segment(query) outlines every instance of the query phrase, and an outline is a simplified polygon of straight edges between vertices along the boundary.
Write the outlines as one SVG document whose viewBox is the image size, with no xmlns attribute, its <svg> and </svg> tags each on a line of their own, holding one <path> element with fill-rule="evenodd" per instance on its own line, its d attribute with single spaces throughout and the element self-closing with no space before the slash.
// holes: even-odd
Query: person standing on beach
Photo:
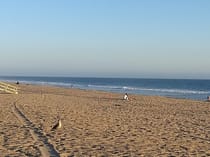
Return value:
<svg viewBox="0 0 210 157">
<path fill-rule="evenodd" d="M 207 101 L 210 102 L 210 96 L 207 96 Z"/>
</svg>

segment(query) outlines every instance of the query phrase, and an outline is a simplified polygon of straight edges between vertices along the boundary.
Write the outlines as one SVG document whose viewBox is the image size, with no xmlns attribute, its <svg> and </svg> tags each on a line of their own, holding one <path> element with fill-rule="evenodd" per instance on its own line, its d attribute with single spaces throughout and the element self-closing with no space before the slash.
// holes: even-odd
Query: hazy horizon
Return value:
<svg viewBox="0 0 210 157">
<path fill-rule="evenodd" d="M 8 78 L 12 79 L 10 78 L 17 78 L 21 77 L 20 78 L 24 77 L 29 78 L 91 78 L 112 79 L 146 79 L 151 80 L 149 79 L 154 80 L 152 79 L 156 80 L 160 79 L 161 80 L 210 80 L 210 79 L 206 78 L 197 78 L 181 77 L 183 78 L 179 77 L 151 77 L 153 76 L 149 77 L 138 77 L 132 76 L 128 77 L 120 76 L 116 77 L 118 76 L 86 76 L 80 75 L 82 76 L 77 75 L 79 76 L 61 75 L 0 75 L 0 79 Z M 17 79 L 16 81 L 18 81 Z"/>
<path fill-rule="evenodd" d="M 209 63 L 210 53 L 210 1 L 206 0 L 184 0 L 170 1 L 162 0 L 158 1 L 154 0 L 143 1 L 133 0 L 129 1 L 123 0 L 106 1 L 84 0 L 73 1 L 63 0 L 60 1 L 50 0 L 41 1 L 11 0 L 9 1 L 0 1 L 0 17 L 1 21 L 0 30 L 0 76 L 37 76 L 84 77 L 140 78 L 210 79 Z"/>
</svg>

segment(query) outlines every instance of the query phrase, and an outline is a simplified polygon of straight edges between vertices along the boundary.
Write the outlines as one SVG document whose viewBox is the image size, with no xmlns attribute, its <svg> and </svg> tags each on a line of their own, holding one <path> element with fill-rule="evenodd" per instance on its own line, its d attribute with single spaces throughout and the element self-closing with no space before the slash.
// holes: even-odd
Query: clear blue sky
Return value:
<svg viewBox="0 0 210 157">
<path fill-rule="evenodd" d="M 2 0 L 0 3 L 0 75 L 69 76 L 116 77 L 131 77 L 174 78 L 201 78 L 210 79 L 210 0 L 36 0 L 32 1 L 26 0 Z"/>
</svg>

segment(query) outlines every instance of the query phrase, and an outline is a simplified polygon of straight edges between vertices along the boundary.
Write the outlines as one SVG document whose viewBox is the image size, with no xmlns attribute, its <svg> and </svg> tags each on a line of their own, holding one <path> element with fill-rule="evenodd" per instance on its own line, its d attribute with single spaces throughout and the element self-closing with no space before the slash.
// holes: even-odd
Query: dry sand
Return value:
<svg viewBox="0 0 210 157">
<path fill-rule="evenodd" d="M 198 157 L 203 156 L 210 156 L 210 103 L 206 102 L 168 98 L 152 96 L 130 95 L 130 101 L 122 101 L 123 95 L 119 94 L 105 92 L 81 90 L 77 89 L 67 89 L 55 87 L 51 87 L 30 85 L 19 85 L 21 90 L 19 95 L 0 93 L 0 156 L 53 156 L 70 157 L 101 156 L 132 157 L 145 156 L 149 157 L 158 156 L 194 156 Z M 62 128 L 54 131 L 50 130 L 57 120 L 59 115 L 62 122 Z"/>
</svg>

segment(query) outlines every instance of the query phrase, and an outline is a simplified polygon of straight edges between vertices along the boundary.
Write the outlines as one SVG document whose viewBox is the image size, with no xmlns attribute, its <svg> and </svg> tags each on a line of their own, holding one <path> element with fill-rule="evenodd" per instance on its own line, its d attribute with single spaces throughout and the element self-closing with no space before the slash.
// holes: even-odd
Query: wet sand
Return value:
<svg viewBox="0 0 210 157">
<path fill-rule="evenodd" d="M 130 101 L 122 101 L 123 95 L 114 93 L 74 89 L 70 89 L 33 85 L 24 85 L 20 84 L 20 93 L 17 95 L 2 93 L 0 95 L 0 152 L 1 156 L 40 156 L 83 157 L 87 156 L 106 157 L 112 156 L 121 157 L 134 157 L 143 156 L 147 157 L 160 156 L 210 156 L 210 102 L 205 102 L 189 100 L 168 98 L 155 96 L 129 95 Z M 53 131 L 51 129 L 58 119 L 59 116 L 62 123 L 62 127 Z"/>
</svg>

